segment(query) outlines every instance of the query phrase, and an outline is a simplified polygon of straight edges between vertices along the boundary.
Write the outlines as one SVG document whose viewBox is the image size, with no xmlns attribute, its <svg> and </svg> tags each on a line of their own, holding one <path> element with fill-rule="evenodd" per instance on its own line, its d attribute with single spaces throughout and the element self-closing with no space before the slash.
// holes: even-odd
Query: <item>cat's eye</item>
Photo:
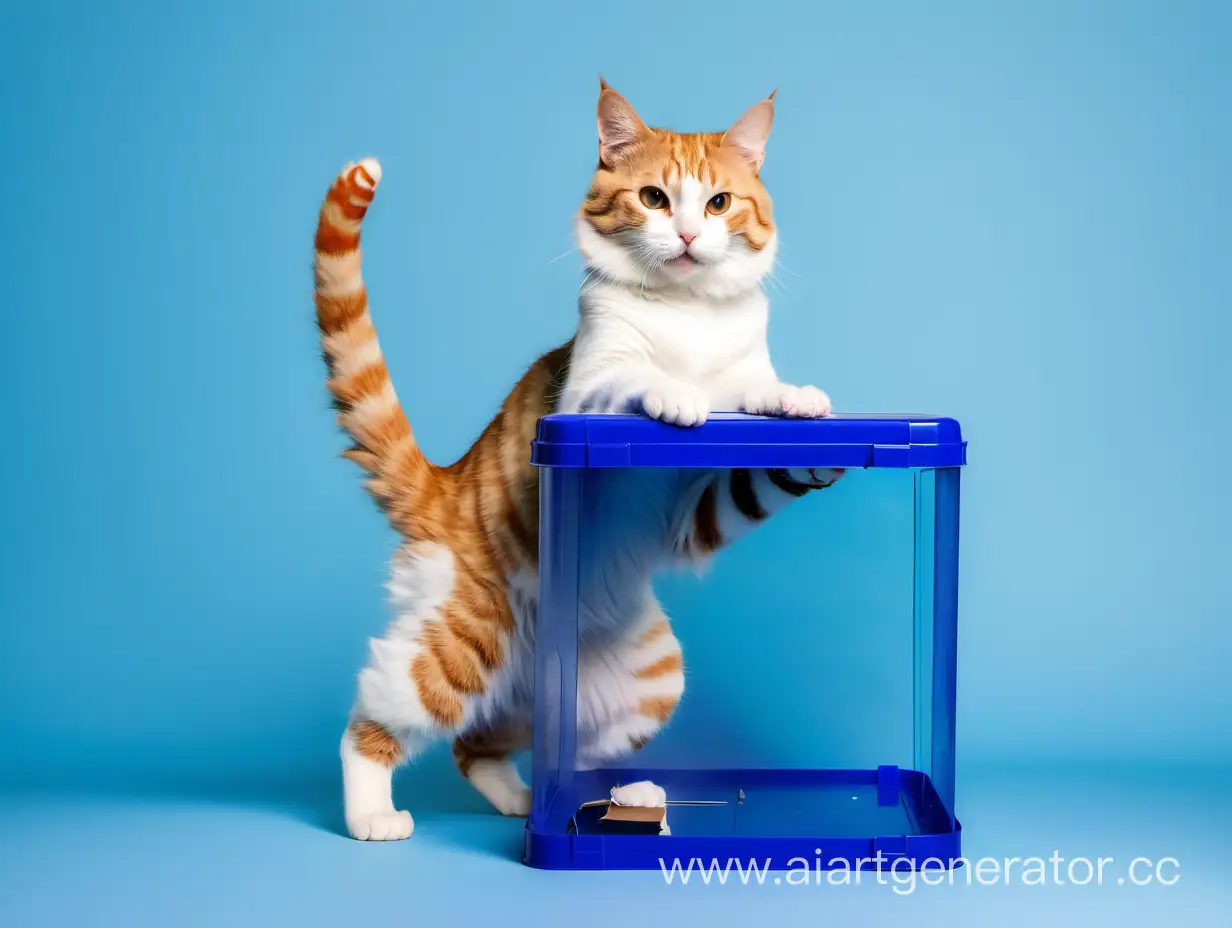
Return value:
<svg viewBox="0 0 1232 928">
<path fill-rule="evenodd" d="M 720 215 L 726 212 L 730 206 L 731 194 L 724 192 L 711 197 L 706 206 L 707 212 L 713 215 Z"/>
<path fill-rule="evenodd" d="M 649 209 L 656 210 L 665 209 L 668 205 L 669 200 L 667 195 L 661 188 L 654 186 L 644 186 L 639 192 L 639 197 L 643 205 Z"/>
</svg>

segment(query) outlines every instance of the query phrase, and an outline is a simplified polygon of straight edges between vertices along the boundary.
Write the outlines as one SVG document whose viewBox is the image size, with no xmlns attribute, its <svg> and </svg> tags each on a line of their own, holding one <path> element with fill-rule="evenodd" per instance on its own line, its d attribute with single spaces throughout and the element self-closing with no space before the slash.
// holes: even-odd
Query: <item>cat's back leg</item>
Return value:
<svg viewBox="0 0 1232 928">
<path fill-rule="evenodd" d="M 579 764 L 589 769 L 626 755 L 646 745 L 670 719 L 683 695 L 685 684 L 682 651 L 669 620 L 651 591 L 647 590 L 644 604 L 628 632 L 612 644 L 579 656 L 578 702 Z"/>
<path fill-rule="evenodd" d="M 530 716 L 510 714 L 473 726 L 453 741 L 453 756 L 458 769 L 472 784 L 501 814 L 511 816 L 526 816 L 530 812 L 531 790 L 522 779 L 513 761 L 514 755 L 531 747 L 532 724 Z"/>
<path fill-rule="evenodd" d="M 359 675 L 355 704 L 341 746 L 346 821 L 351 836 L 363 840 L 392 840 L 408 837 L 414 827 L 411 815 L 393 805 L 392 772 L 397 765 L 414 757 L 433 742 L 466 731 L 505 662 L 513 624 L 502 592 L 457 559 L 447 547 L 419 541 L 403 548 L 395 558 L 389 592 L 396 615 L 383 636 L 370 642 L 369 662 Z"/>
</svg>

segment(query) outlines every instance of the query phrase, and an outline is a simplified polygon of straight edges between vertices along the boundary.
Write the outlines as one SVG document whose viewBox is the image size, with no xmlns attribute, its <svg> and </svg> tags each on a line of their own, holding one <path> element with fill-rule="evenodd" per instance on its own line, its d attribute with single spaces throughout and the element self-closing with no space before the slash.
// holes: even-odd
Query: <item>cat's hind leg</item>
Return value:
<svg viewBox="0 0 1232 928">
<path fill-rule="evenodd" d="M 629 632 L 613 645 L 579 656 L 578 703 L 578 764 L 583 768 L 594 768 L 644 747 L 671 717 L 683 695 L 685 683 L 681 648 L 660 605 L 648 590 L 644 608 Z"/>
<path fill-rule="evenodd" d="M 501 814 L 509 816 L 525 816 L 530 813 L 531 791 L 522 779 L 512 759 L 514 754 L 531 746 L 531 724 L 527 721 L 508 719 L 483 725 L 458 736 L 453 743 L 453 757 L 459 770 L 472 784 Z"/>
<path fill-rule="evenodd" d="M 348 832 L 356 839 L 380 841 L 405 839 L 412 833 L 414 825 L 410 812 L 395 809 L 392 796 L 392 777 L 394 768 L 409 755 L 403 740 L 377 721 L 359 720 L 351 723 L 344 732 L 341 747 L 345 813 Z"/>
<path fill-rule="evenodd" d="M 396 617 L 382 637 L 371 640 L 369 662 L 359 675 L 356 703 L 341 745 L 346 821 L 351 836 L 363 840 L 391 840 L 408 837 L 414 827 L 409 813 L 395 809 L 392 796 L 392 773 L 397 764 L 412 758 L 435 741 L 465 732 L 479 702 L 492 686 L 508 652 L 508 609 L 467 565 L 457 562 L 449 548 L 422 541 L 406 546 L 396 557 L 389 586 Z"/>
<path fill-rule="evenodd" d="M 396 840 L 409 837 L 414 825 L 410 813 L 395 809 L 392 796 L 393 769 L 414 757 L 433 742 L 461 725 L 465 707 L 460 697 L 450 691 L 447 681 L 441 673 L 414 673 L 425 648 L 407 631 L 417 623 L 426 631 L 430 622 L 412 623 L 404 613 L 383 638 L 371 640 L 369 662 L 359 675 L 356 701 L 341 747 L 346 824 L 351 836 L 360 840 Z"/>
</svg>

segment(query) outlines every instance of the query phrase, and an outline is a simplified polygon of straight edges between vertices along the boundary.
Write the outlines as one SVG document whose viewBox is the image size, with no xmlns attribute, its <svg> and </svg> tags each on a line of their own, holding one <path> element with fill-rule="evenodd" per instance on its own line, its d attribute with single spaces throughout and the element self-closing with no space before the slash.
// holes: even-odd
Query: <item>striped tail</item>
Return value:
<svg viewBox="0 0 1232 928">
<path fill-rule="evenodd" d="M 366 486 L 399 531 L 412 535 L 411 513 L 414 501 L 430 481 L 438 478 L 437 469 L 426 460 L 417 444 L 390 379 L 369 312 L 369 304 L 361 273 L 360 229 L 382 174 L 377 160 L 367 159 L 343 169 L 328 192 L 321 210 L 315 240 L 315 301 L 329 388 L 340 424 L 354 442 L 343 455 L 361 466 L 369 476 Z"/>
</svg>

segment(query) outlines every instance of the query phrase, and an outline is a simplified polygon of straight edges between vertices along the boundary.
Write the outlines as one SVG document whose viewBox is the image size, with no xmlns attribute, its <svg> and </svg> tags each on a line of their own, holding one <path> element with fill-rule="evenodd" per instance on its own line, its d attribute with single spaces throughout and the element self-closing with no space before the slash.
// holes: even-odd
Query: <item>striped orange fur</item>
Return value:
<svg viewBox="0 0 1232 928">
<path fill-rule="evenodd" d="M 421 639 L 424 649 L 408 669 L 425 708 L 445 728 L 462 721 L 462 695 L 483 693 L 492 672 L 502 664 L 514 623 L 504 588 L 509 572 L 538 563 L 538 478 L 527 453 L 538 419 L 549 411 L 568 357 L 569 344 L 541 356 L 517 384 L 480 438 L 462 459 L 444 468 L 431 464 L 422 454 L 392 384 L 372 320 L 361 274 L 360 227 L 381 176 L 378 165 L 369 160 L 345 169 L 328 192 L 317 229 L 316 286 L 317 320 L 339 423 L 354 442 L 344 454 L 368 472 L 367 488 L 406 539 L 442 543 L 455 553 L 458 562 L 455 592 L 437 620 L 425 624 Z"/>
<path fill-rule="evenodd" d="M 529 366 L 471 448 L 454 464 L 436 465 L 424 455 L 398 398 L 377 335 L 362 274 L 361 232 L 382 175 L 376 160 L 366 160 L 343 169 L 329 189 L 321 208 L 315 238 L 315 301 L 328 389 L 350 447 L 342 453 L 364 471 L 366 488 L 404 540 L 395 559 L 391 595 L 411 601 L 383 639 L 375 641 L 342 750 L 349 828 L 356 837 L 381 841 L 410 835 L 410 818 L 390 804 L 388 770 L 439 735 L 450 734 L 457 766 L 503 813 L 525 814 L 529 794 L 505 758 L 529 745 L 531 708 L 523 676 L 534 642 L 519 639 L 534 613 L 540 527 L 538 473 L 528 459 L 539 418 L 553 411 L 569 377 L 573 340 L 549 351 Z M 759 103 L 726 133 L 683 134 L 644 126 L 621 96 L 604 85 L 600 97 L 601 157 L 578 217 L 601 236 L 614 236 L 645 223 L 648 209 L 639 192 L 647 185 L 671 184 L 681 177 L 703 180 L 731 200 L 713 211 L 711 230 L 739 236 L 767 267 L 774 256 L 772 203 L 759 177 L 760 148 L 769 129 L 770 99 Z M 672 628 L 645 580 L 648 598 L 599 659 L 608 678 L 618 666 L 624 677 L 614 683 L 625 699 L 613 723 L 613 705 L 596 696 L 588 708 L 584 686 L 578 685 L 578 725 L 591 712 L 594 759 L 600 761 L 640 747 L 670 718 L 684 689 L 684 661 Z M 833 481 L 831 476 L 795 472 L 738 470 L 699 477 L 671 508 L 671 534 L 656 543 L 663 557 L 705 558 L 794 498 Z M 618 132 L 605 139 L 602 121 L 606 106 Z M 395 590 L 401 575 L 409 577 L 406 591 Z"/>
<path fill-rule="evenodd" d="M 459 770 L 464 776 L 469 774 L 476 761 L 483 760 L 501 760 L 516 752 L 531 747 L 531 731 L 528 725 L 512 724 L 506 724 L 493 727 L 482 727 L 455 738 L 452 748 L 454 759 Z"/>
<path fill-rule="evenodd" d="M 358 753 L 387 767 L 394 767 L 401 758 L 402 752 L 399 742 L 385 727 L 373 721 L 369 720 L 355 723 L 351 727 L 351 732 L 354 738 Z"/>
</svg>

